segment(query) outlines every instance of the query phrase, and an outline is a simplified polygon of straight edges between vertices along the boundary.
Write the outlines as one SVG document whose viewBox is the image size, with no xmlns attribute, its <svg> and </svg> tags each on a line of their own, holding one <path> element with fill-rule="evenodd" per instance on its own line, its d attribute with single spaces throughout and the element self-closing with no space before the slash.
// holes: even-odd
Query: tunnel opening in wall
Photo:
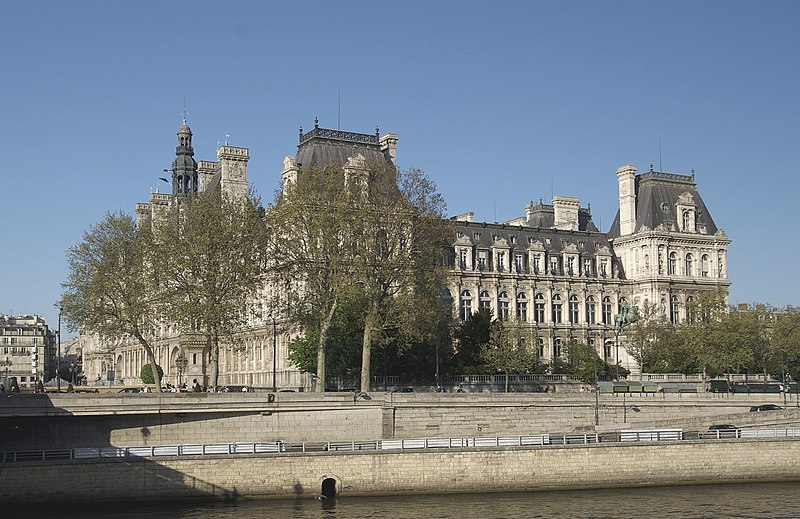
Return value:
<svg viewBox="0 0 800 519">
<path fill-rule="evenodd" d="M 333 478 L 327 478 L 322 481 L 321 495 L 328 499 L 332 499 L 336 497 L 336 480 Z"/>
</svg>

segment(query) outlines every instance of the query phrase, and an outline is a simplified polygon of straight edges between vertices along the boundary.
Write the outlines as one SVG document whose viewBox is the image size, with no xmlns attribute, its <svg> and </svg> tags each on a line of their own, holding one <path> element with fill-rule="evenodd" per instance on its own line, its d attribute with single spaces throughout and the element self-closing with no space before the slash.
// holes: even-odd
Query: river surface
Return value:
<svg viewBox="0 0 800 519">
<path fill-rule="evenodd" d="M 140 505 L 128 503 L 110 507 L 83 503 L 78 506 L 62 506 L 53 511 L 23 514 L 26 519 L 105 519 L 110 517 L 125 519 L 249 519 L 254 518 L 321 519 L 501 519 L 532 518 L 610 519 L 711 518 L 800 518 L 800 482 L 662 487 L 658 488 L 501 493 L 431 495 L 411 495 L 376 497 L 341 497 L 331 500 L 317 500 L 310 498 L 275 500 L 251 500 L 228 503 L 213 501 L 188 501 Z"/>
</svg>

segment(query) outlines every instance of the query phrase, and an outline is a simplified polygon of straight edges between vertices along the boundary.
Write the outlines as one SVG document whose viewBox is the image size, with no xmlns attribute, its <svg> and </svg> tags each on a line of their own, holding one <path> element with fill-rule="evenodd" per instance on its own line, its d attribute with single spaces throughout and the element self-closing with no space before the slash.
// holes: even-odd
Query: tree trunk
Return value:
<svg viewBox="0 0 800 519">
<path fill-rule="evenodd" d="M 161 391 L 161 378 L 157 368 L 157 362 L 152 348 L 148 342 L 138 331 L 134 334 L 136 338 L 146 351 L 146 354 L 150 364 L 155 386 L 154 391 L 160 393 Z"/>
<path fill-rule="evenodd" d="M 378 302 L 373 300 L 370 304 L 370 307 L 366 317 L 365 322 L 362 346 L 361 392 L 369 392 L 370 388 L 370 373 L 371 351 L 372 336 L 376 329 L 375 323 L 378 321 Z"/>
<path fill-rule="evenodd" d="M 508 393 L 509 385 L 509 371 L 507 370 L 503 373 L 505 373 L 505 393 Z"/>
<path fill-rule="evenodd" d="M 209 385 L 215 388 L 218 386 L 219 366 L 219 335 L 214 331 L 210 339 L 211 344 L 210 345 L 209 359 L 210 369 L 210 378 Z"/>
<path fill-rule="evenodd" d="M 326 386 L 326 350 L 329 330 L 336 310 L 338 305 L 338 300 L 334 300 L 326 319 L 321 323 L 320 330 L 320 334 L 317 353 L 317 379 L 316 392 L 324 393 Z"/>
</svg>

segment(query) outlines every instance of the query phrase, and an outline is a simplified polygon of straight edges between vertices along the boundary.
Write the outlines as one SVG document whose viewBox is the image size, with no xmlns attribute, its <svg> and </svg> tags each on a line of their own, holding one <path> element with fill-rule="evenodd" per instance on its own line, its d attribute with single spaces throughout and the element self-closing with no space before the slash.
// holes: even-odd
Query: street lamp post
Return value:
<svg viewBox="0 0 800 519">
<path fill-rule="evenodd" d="M 59 309 L 58 320 L 58 329 L 57 334 L 58 338 L 57 355 L 56 374 L 57 390 L 60 394 L 60 376 L 61 350 L 61 322 L 62 310 L 59 304 L 58 309 Z"/>
<path fill-rule="evenodd" d="M 595 392 L 595 426 L 599 426 L 599 385 L 597 367 L 597 356 L 595 355 L 593 356 L 594 366 Z"/>
<path fill-rule="evenodd" d="M 74 362 L 71 362 L 70 365 L 69 370 L 71 377 L 71 382 L 73 386 L 75 385 L 75 381 L 76 367 Z"/>
<path fill-rule="evenodd" d="M 273 366 L 272 389 L 273 393 L 277 391 L 276 378 L 277 363 L 276 362 L 276 320 L 274 316 L 272 317 L 273 333 L 273 342 L 272 346 L 273 352 Z M 321 382 L 324 384 L 324 381 Z"/>
</svg>

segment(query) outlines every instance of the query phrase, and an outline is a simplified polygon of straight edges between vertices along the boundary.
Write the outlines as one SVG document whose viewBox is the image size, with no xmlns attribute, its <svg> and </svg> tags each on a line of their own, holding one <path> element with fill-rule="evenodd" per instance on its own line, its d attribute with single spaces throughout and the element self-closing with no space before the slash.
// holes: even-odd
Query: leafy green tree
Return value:
<svg viewBox="0 0 800 519">
<path fill-rule="evenodd" d="M 446 285 L 447 272 L 442 261 L 444 247 L 451 235 L 451 226 L 445 219 L 445 203 L 435 186 L 420 170 L 414 169 L 402 172 L 386 164 L 363 164 L 352 169 L 351 175 L 355 180 L 350 183 L 350 194 L 356 216 L 353 236 L 354 248 L 357 252 L 353 264 L 355 278 L 366 303 L 362 344 L 361 387 L 365 392 L 369 390 L 371 367 L 371 354 L 373 343 L 382 344 L 383 332 L 389 331 L 402 340 L 401 344 L 407 345 L 434 332 L 431 316 L 436 314 L 437 305 L 442 305 L 441 294 Z"/>
<path fill-rule="evenodd" d="M 140 373 L 140 378 L 144 384 L 155 384 L 155 376 L 154 378 L 151 364 L 146 364 L 141 367 Z M 163 370 L 160 366 L 156 365 L 159 380 L 163 379 Z"/>
<path fill-rule="evenodd" d="M 774 365 L 781 364 L 781 370 L 786 369 L 794 381 L 800 380 L 800 308 L 788 306 L 780 312 L 776 312 L 772 321 L 771 340 L 773 347 L 771 362 L 774 368 L 770 371 L 775 373 Z"/>
<path fill-rule="evenodd" d="M 659 307 L 646 301 L 641 307 L 635 309 L 636 318 L 632 322 L 630 329 L 626 333 L 626 339 L 625 348 L 628 353 L 637 363 L 640 369 L 640 377 L 646 366 L 655 361 L 656 351 L 660 346 L 659 341 L 664 335 L 664 330 L 668 326 L 668 322 Z"/>
<path fill-rule="evenodd" d="M 262 277 L 266 262 L 267 230 L 262 220 L 259 200 L 251 193 L 242 198 L 229 197 L 218 192 L 210 192 L 183 199 L 163 221 L 154 221 L 154 266 L 168 299 L 163 308 L 164 316 L 178 324 L 183 333 L 199 333 L 205 336 L 208 345 L 211 386 L 218 386 L 220 341 L 224 340 L 235 347 L 238 334 L 246 329 L 253 319 L 263 317 L 262 310 L 256 303 L 256 297 L 263 282 Z"/>
<path fill-rule="evenodd" d="M 536 362 L 536 355 L 530 350 L 530 336 L 525 332 L 526 328 L 510 325 L 501 320 L 495 320 L 490 326 L 488 342 L 480 346 L 480 357 L 484 364 L 495 370 L 505 372 L 505 392 L 508 392 L 508 374 L 526 372 L 532 369 Z"/>
<path fill-rule="evenodd" d="M 307 370 L 312 368 L 318 377 L 317 391 L 324 391 L 327 372 L 327 357 L 330 334 L 340 303 L 353 292 L 354 277 L 353 272 L 354 251 L 353 229 L 357 225 L 345 171 L 341 164 L 332 163 L 323 169 L 314 164 L 303 166 L 294 180 L 287 183 L 283 191 L 276 194 L 275 202 L 268 210 L 267 221 L 271 231 L 270 250 L 272 259 L 270 271 L 291 303 L 286 305 L 287 318 L 306 332 L 304 340 L 294 345 L 295 355 L 309 355 L 309 341 L 312 337 L 316 342 L 313 352 L 316 358 L 313 362 L 303 359 L 301 369 Z M 301 362 L 300 357 L 292 362 Z"/>
<path fill-rule="evenodd" d="M 80 329 L 82 333 L 95 334 L 109 340 L 133 340 L 139 343 L 145 351 L 151 367 L 156 365 L 152 342 L 165 295 L 163 285 L 159 283 L 152 268 L 153 254 L 150 237 L 150 229 L 146 226 L 139 228 L 131 216 L 122 212 L 106 214 L 104 218 L 85 232 L 82 241 L 67 251 L 69 271 L 67 279 L 62 285 L 64 289 L 60 305 L 68 327 L 73 330 Z M 160 375 L 154 377 L 155 391 L 161 392 Z"/>
<path fill-rule="evenodd" d="M 456 371 L 463 374 L 478 373 L 481 371 L 481 345 L 489 343 L 491 325 L 493 318 L 493 313 L 491 309 L 486 307 L 480 307 L 477 311 L 472 313 L 462 324 L 459 333 L 459 341 L 457 350 L 455 356 L 455 360 L 457 365 Z"/>
</svg>

